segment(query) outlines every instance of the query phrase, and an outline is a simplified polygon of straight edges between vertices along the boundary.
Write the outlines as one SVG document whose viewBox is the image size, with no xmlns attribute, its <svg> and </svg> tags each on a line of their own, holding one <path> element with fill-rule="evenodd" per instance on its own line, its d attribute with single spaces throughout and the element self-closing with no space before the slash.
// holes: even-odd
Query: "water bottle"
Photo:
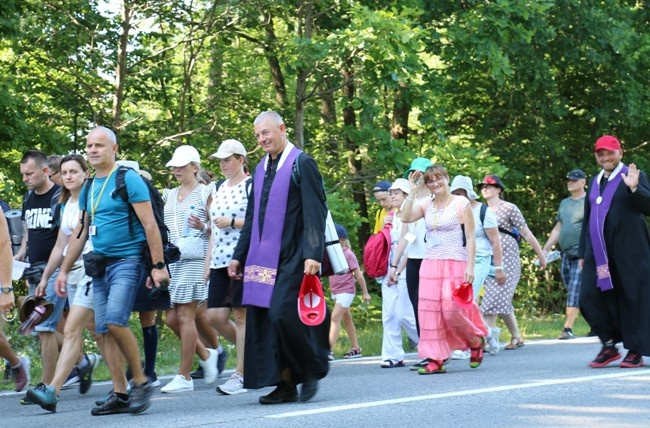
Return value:
<svg viewBox="0 0 650 428">
<path fill-rule="evenodd" d="M 194 236 L 198 236 L 199 232 L 199 231 L 190 227 L 189 220 L 191 215 L 197 216 L 196 208 L 193 204 L 188 211 L 185 218 L 184 222 L 184 226 L 182 236 L 187 237 Z"/>
<path fill-rule="evenodd" d="M 561 252 L 557 250 L 553 250 L 546 254 L 547 264 L 548 264 L 561 258 Z M 535 266 L 539 266 L 539 259 L 535 259 L 534 264 Z"/>
<path fill-rule="evenodd" d="M 45 306 L 40 305 L 36 305 L 31 313 L 25 322 L 23 322 L 19 328 L 19 333 L 24 336 L 30 335 L 35 326 L 39 324 L 43 318 L 46 312 Z"/>
</svg>

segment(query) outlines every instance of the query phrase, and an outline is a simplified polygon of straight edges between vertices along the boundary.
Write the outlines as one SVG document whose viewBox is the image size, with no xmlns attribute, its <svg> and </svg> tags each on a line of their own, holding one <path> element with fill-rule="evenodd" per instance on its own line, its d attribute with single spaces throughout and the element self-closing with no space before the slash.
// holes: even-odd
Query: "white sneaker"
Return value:
<svg viewBox="0 0 650 428">
<path fill-rule="evenodd" d="M 233 395 L 245 393 L 249 391 L 243 387 L 243 377 L 238 373 L 234 373 L 225 383 L 217 387 L 217 392 L 228 395 Z"/>
<path fill-rule="evenodd" d="M 218 374 L 217 365 L 218 355 L 218 351 L 214 349 L 206 348 L 209 353 L 209 357 L 205 360 L 199 360 L 199 365 L 203 368 L 204 374 L 204 382 L 207 384 L 211 384 L 215 382 L 217 378 Z"/>
<path fill-rule="evenodd" d="M 176 375 L 168 384 L 161 388 L 161 393 L 169 393 L 190 392 L 194 390 L 193 385 L 193 380 L 190 378 L 188 381 L 183 375 Z"/>
<path fill-rule="evenodd" d="M 466 360 L 470 358 L 470 351 L 468 350 L 454 350 L 452 354 L 451 359 L 454 360 Z"/>
<path fill-rule="evenodd" d="M 501 329 L 497 327 L 490 327 L 490 334 L 488 337 L 488 343 L 489 351 L 488 351 L 490 355 L 496 355 L 500 349 L 499 336 L 500 338 Z"/>
</svg>

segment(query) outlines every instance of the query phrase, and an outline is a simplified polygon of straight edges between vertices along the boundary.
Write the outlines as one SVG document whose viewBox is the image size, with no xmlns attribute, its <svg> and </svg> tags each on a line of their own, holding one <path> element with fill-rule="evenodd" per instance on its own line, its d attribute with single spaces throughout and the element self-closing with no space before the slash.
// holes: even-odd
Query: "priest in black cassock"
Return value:
<svg viewBox="0 0 650 428">
<path fill-rule="evenodd" d="M 614 137 L 606 135 L 597 140 L 595 146 L 595 158 L 602 170 L 593 179 L 585 203 L 585 208 L 579 253 L 584 260 L 580 296 L 581 312 L 602 343 L 602 349 L 589 366 L 596 368 L 604 367 L 622 358 L 615 344 L 621 341 L 628 352 L 619 367 L 634 368 L 644 366 L 643 355 L 650 355 L 650 237 L 644 216 L 650 215 L 650 183 L 646 174 L 642 172 L 633 164 L 627 166 L 621 162 L 623 152 L 619 141 Z"/>
<path fill-rule="evenodd" d="M 306 326 L 300 321 L 297 302 L 303 275 L 318 275 L 325 244 L 326 199 L 321 175 L 314 160 L 299 150 L 287 140 L 285 123 L 277 112 L 269 111 L 260 114 L 254 122 L 255 135 L 259 144 L 266 153 L 254 171 L 253 183 L 244 226 L 228 270 L 230 277 L 244 280 L 243 301 L 247 308 L 244 366 L 244 388 L 277 387 L 270 394 L 260 397 L 260 404 L 271 404 L 310 400 L 317 392 L 318 380 L 326 376 L 329 367 L 328 358 L 329 312 L 323 323 L 315 327 Z M 297 384 L 302 384 L 299 396 Z"/>
</svg>

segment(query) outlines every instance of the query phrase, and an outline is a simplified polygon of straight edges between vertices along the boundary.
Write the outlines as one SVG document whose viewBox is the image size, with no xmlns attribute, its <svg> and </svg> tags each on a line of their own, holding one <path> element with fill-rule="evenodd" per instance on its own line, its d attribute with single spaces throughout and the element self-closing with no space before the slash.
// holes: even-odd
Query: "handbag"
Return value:
<svg viewBox="0 0 650 428">
<path fill-rule="evenodd" d="M 204 239 L 200 236 L 181 236 L 178 229 L 177 214 L 177 204 L 178 206 L 177 198 L 178 188 L 176 188 L 176 193 L 172 199 L 174 211 L 174 221 L 177 239 L 175 244 L 180 251 L 180 260 L 191 260 L 204 259 L 205 256 L 204 251 Z"/>
</svg>

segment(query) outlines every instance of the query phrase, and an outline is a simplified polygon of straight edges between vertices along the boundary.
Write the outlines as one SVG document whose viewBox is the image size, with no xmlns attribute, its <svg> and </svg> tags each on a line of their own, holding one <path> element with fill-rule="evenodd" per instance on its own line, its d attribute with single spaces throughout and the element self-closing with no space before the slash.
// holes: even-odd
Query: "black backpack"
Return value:
<svg viewBox="0 0 650 428">
<path fill-rule="evenodd" d="M 147 179 L 138 174 L 145 183 L 148 189 L 154 217 L 160 233 L 165 257 L 165 263 L 168 264 L 174 263 L 180 259 L 180 252 L 176 246 L 169 241 L 169 229 L 164 221 L 164 203 L 158 189 Z M 129 204 L 129 232 L 133 235 L 133 221 L 136 216 L 135 211 L 128 199 L 128 192 L 125 180 L 125 176 L 128 170 L 134 169 L 120 164 L 116 172 L 116 186 L 110 196 L 114 198 L 119 196 L 121 199 Z M 143 261 L 149 269 L 151 266 L 151 257 L 149 247 L 146 243 L 143 247 Z M 87 188 L 89 190 L 95 176 L 91 176 L 87 181 Z"/>
</svg>

